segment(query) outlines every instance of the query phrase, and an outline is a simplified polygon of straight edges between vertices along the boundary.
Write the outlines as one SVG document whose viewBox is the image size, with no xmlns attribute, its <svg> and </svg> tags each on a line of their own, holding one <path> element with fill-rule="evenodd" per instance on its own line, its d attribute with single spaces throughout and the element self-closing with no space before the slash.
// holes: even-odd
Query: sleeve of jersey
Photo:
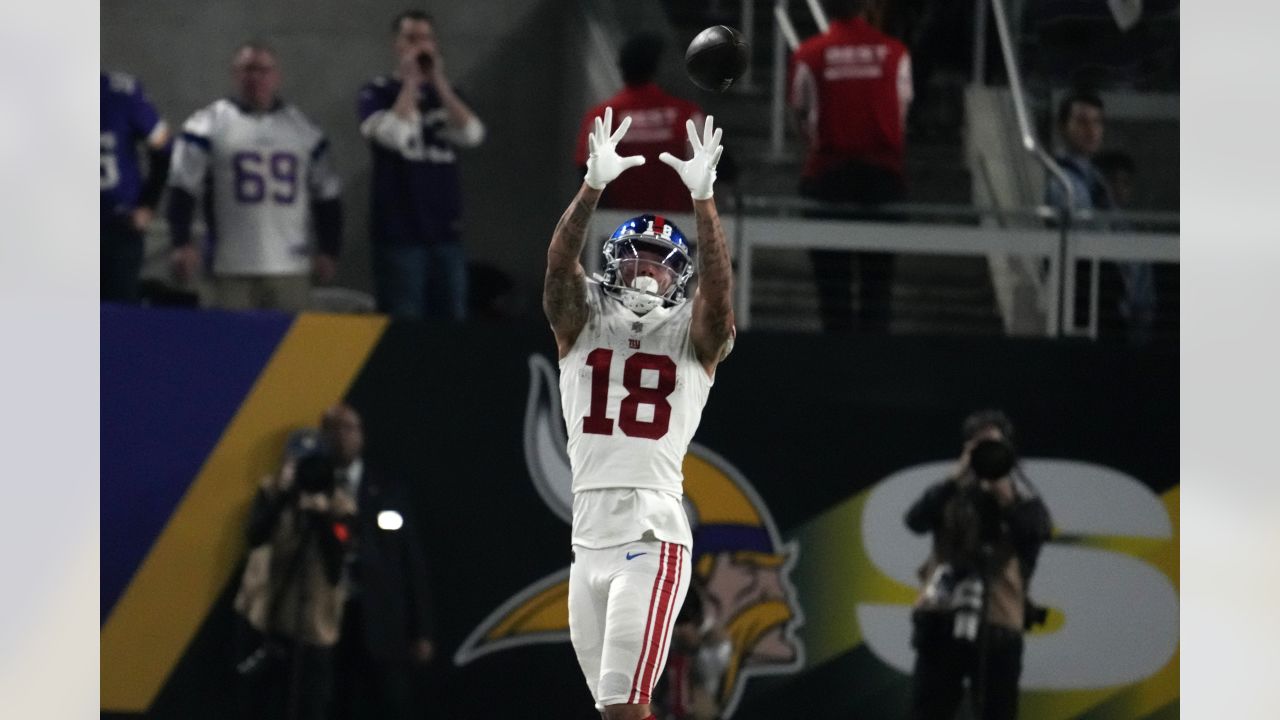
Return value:
<svg viewBox="0 0 1280 720">
<path fill-rule="evenodd" d="M 816 82 L 812 70 L 806 62 L 798 58 L 793 63 L 792 75 L 788 100 L 791 107 L 796 110 L 807 111 L 814 107 L 816 103 Z"/>
<path fill-rule="evenodd" d="M 468 148 L 478 147 L 483 141 L 486 135 L 486 129 L 483 123 L 473 115 L 462 128 L 446 127 L 437 134 L 455 147 Z"/>
<path fill-rule="evenodd" d="M 183 190 L 194 196 L 198 196 L 202 193 L 204 180 L 209 166 L 209 156 L 212 146 L 213 113 L 211 108 L 205 108 L 195 113 L 184 123 L 182 132 L 175 144 L 169 175 L 169 185 Z"/>
<path fill-rule="evenodd" d="M 130 97 L 130 122 L 134 135 L 139 138 L 145 139 L 152 144 L 152 139 L 161 132 L 163 125 L 159 114 L 147 97 L 140 82 L 134 84 L 134 91 Z"/>
<path fill-rule="evenodd" d="M 379 79 L 364 85 L 360 90 L 357 100 L 357 108 L 358 118 L 362 123 L 376 112 L 388 109 L 390 105 L 387 101 L 385 93 L 379 91 Z"/>
<path fill-rule="evenodd" d="M 482 144 L 486 135 L 486 128 L 482 121 L 474 114 L 463 127 L 455 127 L 447 125 L 439 132 L 439 136 L 456 147 L 465 148 L 474 148 Z M 459 98 L 465 103 L 467 102 L 465 94 L 460 90 L 455 90 Z"/>
<path fill-rule="evenodd" d="M 341 181 L 334 167 L 328 141 L 325 137 L 321 136 L 311 151 L 308 167 L 309 176 L 308 181 L 313 201 L 323 201 L 337 198 L 341 192 Z"/>
<path fill-rule="evenodd" d="M 905 120 L 910 105 L 913 99 L 913 86 L 911 62 L 910 56 L 905 50 L 899 60 L 897 76 L 897 88 L 901 111 L 901 117 Z"/>
<path fill-rule="evenodd" d="M 407 120 L 400 117 L 390 109 L 389 96 L 376 85 L 371 83 L 362 88 L 358 101 L 358 113 L 361 121 L 360 130 L 362 136 L 386 148 L 404 155 L 412 155 L 422 143 L 420 118 L 415 114 L 414 118 Z"/>
</svg>

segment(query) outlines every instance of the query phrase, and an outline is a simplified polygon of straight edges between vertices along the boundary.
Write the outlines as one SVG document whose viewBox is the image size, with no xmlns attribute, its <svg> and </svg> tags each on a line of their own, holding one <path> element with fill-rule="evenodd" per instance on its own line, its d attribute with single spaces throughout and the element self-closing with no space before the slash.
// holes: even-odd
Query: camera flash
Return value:
<svg viewBox="0 0 1280 720">
<path fill-rule="evenodd" d="M 403 524 L 403 518 L 399 513 L 393 510 L 383 510 L 377 516 L 377 522 L 380 529 L 392 531 L 400 529 Z"/>
</svg>

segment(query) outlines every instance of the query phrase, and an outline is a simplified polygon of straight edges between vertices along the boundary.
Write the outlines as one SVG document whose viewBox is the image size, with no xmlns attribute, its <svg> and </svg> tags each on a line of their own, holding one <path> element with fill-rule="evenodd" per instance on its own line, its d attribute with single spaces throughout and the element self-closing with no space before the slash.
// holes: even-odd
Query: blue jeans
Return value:
<svg viewBox="0 0 1280 720">
<path fill-rule="evenodd" d="M 397 318 L 441 318 L 457 321 L 466 320 L 468 296 L 466 258 L 461 243 L 437 243 L 429 246 L 415 245 L 375 245 L 372 249 L 372 261 L 378 310 Z"/>
</svg>

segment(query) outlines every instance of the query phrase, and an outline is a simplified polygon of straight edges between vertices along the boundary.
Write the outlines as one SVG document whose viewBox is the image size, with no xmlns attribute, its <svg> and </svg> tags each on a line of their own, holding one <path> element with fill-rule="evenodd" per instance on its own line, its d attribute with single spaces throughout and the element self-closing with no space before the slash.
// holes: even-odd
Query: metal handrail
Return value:
<svg viewBox="0 0 1280 720">
<path fill-rule="evenodd" d="M 1003 58 L 1010 85 L 1010 92 L 1014 105 L 1023 148 L 1037 160 L 1064 188 L 1067 198 L 1066 208 L 1060 213 L 1059 222 L 1060 243 L 1056 295 L 1057 312 L 1054 320 L 1056 335 L 1060 336 L 1064 333 L 1069 315 L 1074 316 L 1073 309 L 1065 307 L 1064 294 L 1068 282 L 1074 283 L 1074 262 L 1069 269 L 1066 262 L 1073 208 L 1077 205 L 1074 189 L 1063 168 L 1043 149 L 1037 141 L 1029 120 L 1023 91 L 1020 68 L 1015 55 L 1004 7 L 1003 0 L 992 0 L 991 4 Z M 1090 334 L 1096 336 L 1096 318 L 1095 305 L 1091 303 Z M 1092 275 L 1096 279 L 1098 273 L 1096 267 Z"/>
<path fill-rule="evenodd" d="M 800 41 L 798 34 L 786 8 L 787 0 L 778 0 L 774 8 L 774 14 L 777 27 L 788 48 L 793 51 L 798 47 Z"/>
<path fill-rule="evenodd" d="M 1059 257 L 1061 246 L 1056 232 L 1051 228 L 1017 227 L 1001 229 L 972 225 L 780 216 L 753 214 L 748 211 L 749 200 L 720 216 L 735 264 L 734 299 L 736 321 L 740 331 L 752 327 L 753 268 L 757 249 L 764 248 L 791 250 L 826 249 L 932 255 L 978 257 L 998 253 L 1045 259 L 1051 274 L 1057 274 L 1057 263 L 1084 260 L 1180 262 L 1177 233 L 1146 232 L 1142 233 L 1079 232 L 1068 256 Z M 592 242 L 587 248 L 582 261 L 589 275 L 601 269 L 599 241 L 636 211 L 600 208 L 593 216 Z M 678 225 L 693 226 L 693 213 L 672 213 L 668 219 Z M 1074 286 L 1067 286 L 1063 302 L 1074 302 Z"/>
<path fill-rule="evenodd" d="M 820 32 L 826 33 L 829 28 L 829 22 L 825 12 L 821 6 L 820 0 L 806 0 L 810 12 L 818 27 Z"/>
<path fill-rule="evenodd" d="M 825 215 L 857 214 L 861 216 L 908 216 L 921 219 L 936 218 L 953 222 L 960 218 L 977 222 L 988 217 L 1057 222 L 1060 210 L 1047 205 L 1016 207 L 981 206 L 965 203 L 938 203 L 906 202 L 871 205 L 855 203 L 835 203 L 788 195 L 740 195 L 734 199 L 747 214 L 788 213 L 801 213 L 809 211 L 820 211 Z M 1096 221 L 1109 224 L 1116 223 L 1158 226 L 1162 232 L 1180 226 L 1180 213 L 1171 211 L 1114 210 L 1110 211 L 1079 209 L 1070 213 L 1077 223 Z"/>
<path fill-rule="evenodd" d="M 972 72 L 972 84 L 981 85 L 985 84 L 986 72 L 986 5 L 989 0 L 975 0 L 974 35 Z"/>
<path fill-rule="evenodd" d="M 779 159 L 785 157 L 785 109 L 787 48 L 793 53 L 800 43 L 799 37 L 788 11 L 789 0 L 776 0 L 773 13 L 775 18 L 772 95 L 770 144 L 772 158 Z M 829 27 L 829 22 L 818 0 L 806 0 L 810 13 L 821 32 L 826 32 Z"/>
<path fill-rule="evenodd" d="M 785 8 L 786 0 L 778 0 L 774 8 L 775 25 L 773 49 L 772 96 L 770 115 L 770 142 L 771 156 L 775 159 L 782 159 L 785 155 L 784 147 L 786 62 L 787 53 L 783 45 L 793 50 L 799 45 L 799 39 L 795 29 Z"/>
<path fill-rule="evenodd" d="M 755 5 L 754 0 L 742 0 L 740 27 L 749 47 L 754 47 L 755 39 Z M 737 87 L 741 90 L 752 90 L 754 86 L 753 62 L 749 60 L 743 74 L 737 83 Z"/>
</svg>

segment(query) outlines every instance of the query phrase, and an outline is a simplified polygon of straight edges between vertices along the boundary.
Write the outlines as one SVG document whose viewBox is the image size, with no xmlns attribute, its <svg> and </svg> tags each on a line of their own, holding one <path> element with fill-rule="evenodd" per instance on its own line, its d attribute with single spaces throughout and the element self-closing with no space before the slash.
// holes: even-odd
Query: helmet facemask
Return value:
<svg viewBox="0 0 1280 720">
<path fill-rule="evenodd" d="M 671 224 L 658 221 L 665 232 L 654 232 L 654 216 L 642 216 L 627 222 L 604 244 L 605 273 L 597 278 L 605 288 L 629 309 L 642 315 L 659 306 L 673 306 L 685 300 L 687 283 L 694 272 L 683 237 Z"/>
</svg>

